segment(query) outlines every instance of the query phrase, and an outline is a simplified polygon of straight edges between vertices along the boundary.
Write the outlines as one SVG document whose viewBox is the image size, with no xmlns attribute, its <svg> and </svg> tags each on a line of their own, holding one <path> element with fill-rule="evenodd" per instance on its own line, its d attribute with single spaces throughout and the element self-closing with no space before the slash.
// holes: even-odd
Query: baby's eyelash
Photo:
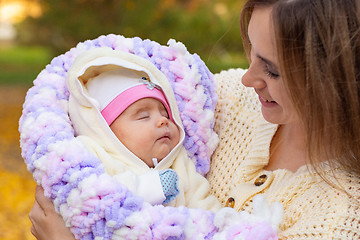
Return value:
<svg viewBox="0 0 360 240">
<path fill-rule="evenodd" d="M 145 114 L 141 113 L 143 114 L 139 114 L 137 117 L 138 120 L 140 120 L 144 119 L 149 118 L 149 115 Z"/>
</svg>

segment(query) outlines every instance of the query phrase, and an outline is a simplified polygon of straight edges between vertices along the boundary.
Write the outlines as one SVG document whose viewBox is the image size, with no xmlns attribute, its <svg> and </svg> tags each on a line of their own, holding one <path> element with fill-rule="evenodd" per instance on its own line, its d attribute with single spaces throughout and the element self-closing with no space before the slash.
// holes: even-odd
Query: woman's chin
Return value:
<svg viewBox="0 0 360 240">
<path fill-rule="evenodd" d="M 281 122 L 280 120 L 279 122 L 279 117 L 275 114 L 271 112 L 266 109 L 262 108 L 262 114 L 264 119 L 268 122 L 274 124 L 280 124 Z"/>
</svg>

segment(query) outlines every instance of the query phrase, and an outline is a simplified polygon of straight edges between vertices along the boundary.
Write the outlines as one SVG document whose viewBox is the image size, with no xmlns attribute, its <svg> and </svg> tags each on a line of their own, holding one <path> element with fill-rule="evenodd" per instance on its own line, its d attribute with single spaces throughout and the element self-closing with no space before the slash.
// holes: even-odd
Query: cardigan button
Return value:
<svg viewBox="0 0 360 240">
<path fill-rule="evenodd" d="M 228 200 L 226 202 L 225 207 L 229 207 L 234 208 L 235 203 L 235 199 L 232 197 L 228 198 Z"/>
<path fill-rule="evenodd" d="M 260 186 L 265 183 L 267 179 L 267 175 L 264 174 L 260 176 L 255 180 L 255 183 L 254 181 L 255 186 Z"/>
</svg>

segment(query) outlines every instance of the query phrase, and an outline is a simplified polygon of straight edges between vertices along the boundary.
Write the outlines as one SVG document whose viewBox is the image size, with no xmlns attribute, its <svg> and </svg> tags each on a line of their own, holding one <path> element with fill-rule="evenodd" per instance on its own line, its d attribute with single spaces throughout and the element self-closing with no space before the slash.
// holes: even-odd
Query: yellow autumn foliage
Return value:
<svg viewBox="0 0 360 240">
<path fill-rule="evenodd" d="M 28 215 L 33 205 L 35 189 L 36 184 L 32 178 L 31 174 L 26 169 L 26 165 L 20 155 L 18 122 L 21 115 L 22 105 L 25 95 L 27 89 L 7 86 L 1 86 L 0 89 L 0 140 L 0 240 L 35 240 L 30 231 L 31 225 Z"/>
<path fill-rule="evenodd" d="M 34 202 L 34 195 L 36 183 L 31 178 L 18 175 L 18 174 L 10 172 L 0 168 L 0 240 L 18 240 L 22 239 L 26 240 L 35 239 L 30 232 L 31 223 L 28 217 L 28 214 Z"/>
</svg>

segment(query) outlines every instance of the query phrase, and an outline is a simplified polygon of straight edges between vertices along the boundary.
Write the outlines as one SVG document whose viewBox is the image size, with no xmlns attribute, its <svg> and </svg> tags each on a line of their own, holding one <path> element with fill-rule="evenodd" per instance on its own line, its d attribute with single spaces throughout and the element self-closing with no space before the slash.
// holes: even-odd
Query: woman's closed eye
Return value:
<svg viewBox="0 0 360 240">
<path fill-rule="evenodd" d="M 280 75 L 276 72 L 271 70 L 269 66 L 266 64 L 265 63 L 264 70 L 265 74 L 270 78 L 278 78 L 279 76 Z"/>
<path fill-rule="evenodd" d="M 277 70 L 277 68 L 272 62 L 265 58 L 259 55 L 255 55 L 261 62 L 259 63 L 263 66 L 263 70 L 267 77 L 268 76 L 270 78 L 275 78 L 275 79 L 279 77 L 280 76 Z M 252 53 L 254 54 L 253 51 Z"/>
<path fill-rule="evenodd" d="M 260 56 L 257 57 L 262 61 L 264 71 L 267 77 L 268 76 L 270 78 L 278 78 L 279 76 L 279 74 L 276 67 L 272 62 Z"/>
</svg>

